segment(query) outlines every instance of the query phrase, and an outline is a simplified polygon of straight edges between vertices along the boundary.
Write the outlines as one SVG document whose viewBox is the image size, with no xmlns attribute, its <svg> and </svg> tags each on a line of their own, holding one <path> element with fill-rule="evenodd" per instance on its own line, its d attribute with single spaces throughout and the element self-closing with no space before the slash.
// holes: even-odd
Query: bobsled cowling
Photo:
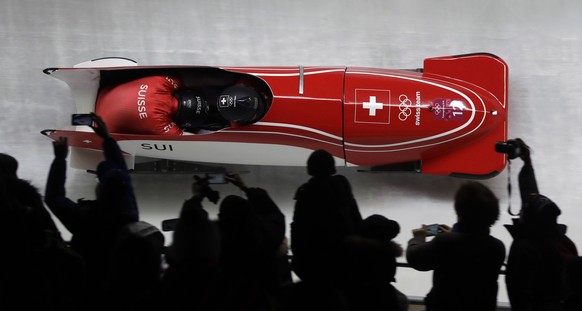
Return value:
<svg viewBox="0 0 582 311">
<path fill-rule="evenodd" d="M 503 170 L 507 163 L 506 155 L 495 152 L 495 142 L 507 140 L 507 120 L 508 66 L 501 58 L 486 52 L 424 59 L 423 68 L 410 70 L 357 67 L 218 67 L 196 66 L 92 66 L 90 62 L 73 68 L 50 68 L 44 72 L 67 83 L 71 88 L 79 113 L 94 111 L 96 98 L 100 87 L 155 74 L 178 75 L 189 85 L 217 90 L 225 88 L 240 79 L 249 81 L 260 88 L 267 100 L 262 117 L 247 125 L 225 123 L 221 126 L 209 126 L 198 134 L 177 136 L 112 133 L 124 152 L 130 169 L 142 159 L 161 159 L 202 163 L 264 165 L 305 166 L 309 154 L 315 149 L 325 149 L 334 155 L 337 165 L 361 167 L 370 170 L 409 170 L 425 174 L 465 177 L 488 178 L 496 175 Z M 74 151 L 73 167 L 92 170 L 100 158 L 100 139 L 86 128 L 44 131 L 52 140 L 65 135 Z"/>
</svg>

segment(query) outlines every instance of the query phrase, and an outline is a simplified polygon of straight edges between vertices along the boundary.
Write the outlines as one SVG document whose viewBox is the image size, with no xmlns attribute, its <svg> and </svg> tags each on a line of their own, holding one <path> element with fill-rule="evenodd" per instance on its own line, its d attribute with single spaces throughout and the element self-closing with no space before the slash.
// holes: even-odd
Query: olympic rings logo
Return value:
<svg viewBox="0 0 582 311">
<path fill-rule="evenodd" d="M 400 103 L 398 107 L 399 107 L 400 112 L 398 115 L 399 120 L 401 121 L 405 121 L 412 113 L 412 111 L 410 107 L 412 105 L 412 101 L 404 94 L 399 95 L 399 101 Z"/>
</svg>

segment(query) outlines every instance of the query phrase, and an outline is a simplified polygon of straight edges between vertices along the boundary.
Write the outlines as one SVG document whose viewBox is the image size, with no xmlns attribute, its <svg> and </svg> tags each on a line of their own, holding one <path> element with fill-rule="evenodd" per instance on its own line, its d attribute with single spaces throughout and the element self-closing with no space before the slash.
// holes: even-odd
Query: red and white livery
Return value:
<svg viewBox="0 0 582 311">
<path fill-rule="evenodd" d="M 507 140 L 508 90 L 508 65 L 500 58 L 487 52 L 425 59 L 422 69 L 402 70 L 356 67 L 217 67 L 195 66 L 138 66 L 133 61 L 117 58 L 100 59 L 80 64 L 72 68 L 46 68 L 44 72 L 65 82 L 70 86 L 76 102 L 78 113 L 94 112 L 100 88 L 124 81 L 152 75 L 176 75 L 192 84 L 219 88 L 235 79 L 246 79 L 261 87 L 267 98 L 267 108 L 262 118 L 251 124 L 208 130 L 200 134 L 178 136 L 111 133 L 124 152 L 130 169 L 144 160 L 160 159 L 215 164 L 305 166 L 309 154 L 315 149 L 325 149 L 336 157 L 336 164 L 374 170 L 394 170 L 409 169 L 420 173 L 464 177 L 486 178 L 496 176 L 507 164 L 507 155 L 495 152 L 495 143 Z M 101 157 L 101 140 L 87 127 L 79 128 L 43 131 L 50 139 L 66 136 L 72 148 L 72 167 L 93 170 Z"/>
</svg>

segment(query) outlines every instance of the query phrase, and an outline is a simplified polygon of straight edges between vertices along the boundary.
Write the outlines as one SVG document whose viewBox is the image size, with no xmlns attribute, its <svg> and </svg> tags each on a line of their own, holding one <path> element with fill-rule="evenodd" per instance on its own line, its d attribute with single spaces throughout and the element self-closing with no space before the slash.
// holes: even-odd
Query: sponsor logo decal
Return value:
<svg viewBox="0 0 582 311">
<path fill-rule="evenodd" d="M 415 93 L 416 97 L 416 107 L 415 120 L 415 124 L 416 126 L 420 126 L 421 122 L 420 123 L 421 109 L 421 95 L 420 91 L 418 91 Z"/>
<path fill-rule="evenodd" d="M 432 107 L 433 115 L 434 119 L 438 120 L 451 121 L 464 121 L 466 118 L 465 110 L 467 110 L 466 106 L 462 100 L 455 100 L 449 99 L 439 98 L 433 100 Z"/>
<path fill-rule="evenodd" d="M 355 99 L 356 103 L 355 108 L 355 123 L 380 123 L 389 124 L 390 118 L 390 91 L 386 90 L 356 89 L 356 94 Z"/>
<path fill-rule="evenodd" d="M 148 143 L 142 143 L 141 146 L 143 150 L 147 150 L 166 151 L 174 151 L 174 149 L 172 145 L 170 144 L 162 144 L 152 143 L 154 144 Z"/>
<path fill-rule="evenodd" d="M 400 121 L 404 121 L 408 119 L 408 118 L 412 113 L 412 109 L 410 108 L 412 104 L 412 102 L 405 94 L 401 94 L 399 97 L 399 106 L 398 106 L 400 113 L 399 111 L 398 117 Z"/>
<path fill-rule="evenodd" d="M 144 119 L 148 117 L 147 113 L 146 104 L 146 98 L 148 86 L 147 84 L 141 84 L 137 93 L 137 107 L 138 115 L 140 119 Z"/>
<path fill-rule="evenodd" d="M 174 122 L 170 122 L 170 123 L 163 127 L 163 132 L 166 133 L 172 129 L 176 124 Z M 184 126 L 188 126 L 190 125 L 186 125 Z"/>
<path fill-rule="evenodd" d="M 405 94 L 401 94 L 399 97 L 399 104 L 398 106 L 399 110 L 398 117 L 400 121 L 406 121 L 410 116 L 414 114 L 414 117 L 411 118 L 414 119 L 415 126 L 420 126 L 421 122 L 420 115 L 421 117 L 421 95 L 418 90 L 415 94 L 415 103 Z"/>
<path fill-rule="evenodd" d="M 178 89 L 179 85 L 178 84 L 175 80 L 170 77 L 166 76 L 165 79 L 171 84 L 174 89 Z"/>
<path fill-rule="evenodd" d="M 219 108 L 227 108 L 231 106 L 235 106 L 236 108 L 235 99 L 235 98 L 229 95 L 221 95 L 219 98 Z"/>
</svg>

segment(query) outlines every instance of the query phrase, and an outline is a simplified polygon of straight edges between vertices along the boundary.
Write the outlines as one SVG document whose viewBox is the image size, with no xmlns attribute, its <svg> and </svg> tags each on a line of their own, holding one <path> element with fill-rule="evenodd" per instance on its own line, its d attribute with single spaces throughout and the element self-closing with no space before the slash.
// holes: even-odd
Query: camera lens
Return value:
<svg viewBox="0 0 582 311">
<path fill-rule="evenodd" d="M 514 159 L 521 156 L 521 148 L 519 144 L 516 140 L 509 140 L 506 142 L 497 142 L 495 145 L 495 151 L 499 153 L 502 153 L 507 154 L 509 159 Z"/>
<path fill-rule="evenodd" d="M 495 145 L 495 151 L 499 153 L 502 153 L 507 154 L 508 148 L 508 144 L 504 142 L 497 142 Z"/>
</svg>

